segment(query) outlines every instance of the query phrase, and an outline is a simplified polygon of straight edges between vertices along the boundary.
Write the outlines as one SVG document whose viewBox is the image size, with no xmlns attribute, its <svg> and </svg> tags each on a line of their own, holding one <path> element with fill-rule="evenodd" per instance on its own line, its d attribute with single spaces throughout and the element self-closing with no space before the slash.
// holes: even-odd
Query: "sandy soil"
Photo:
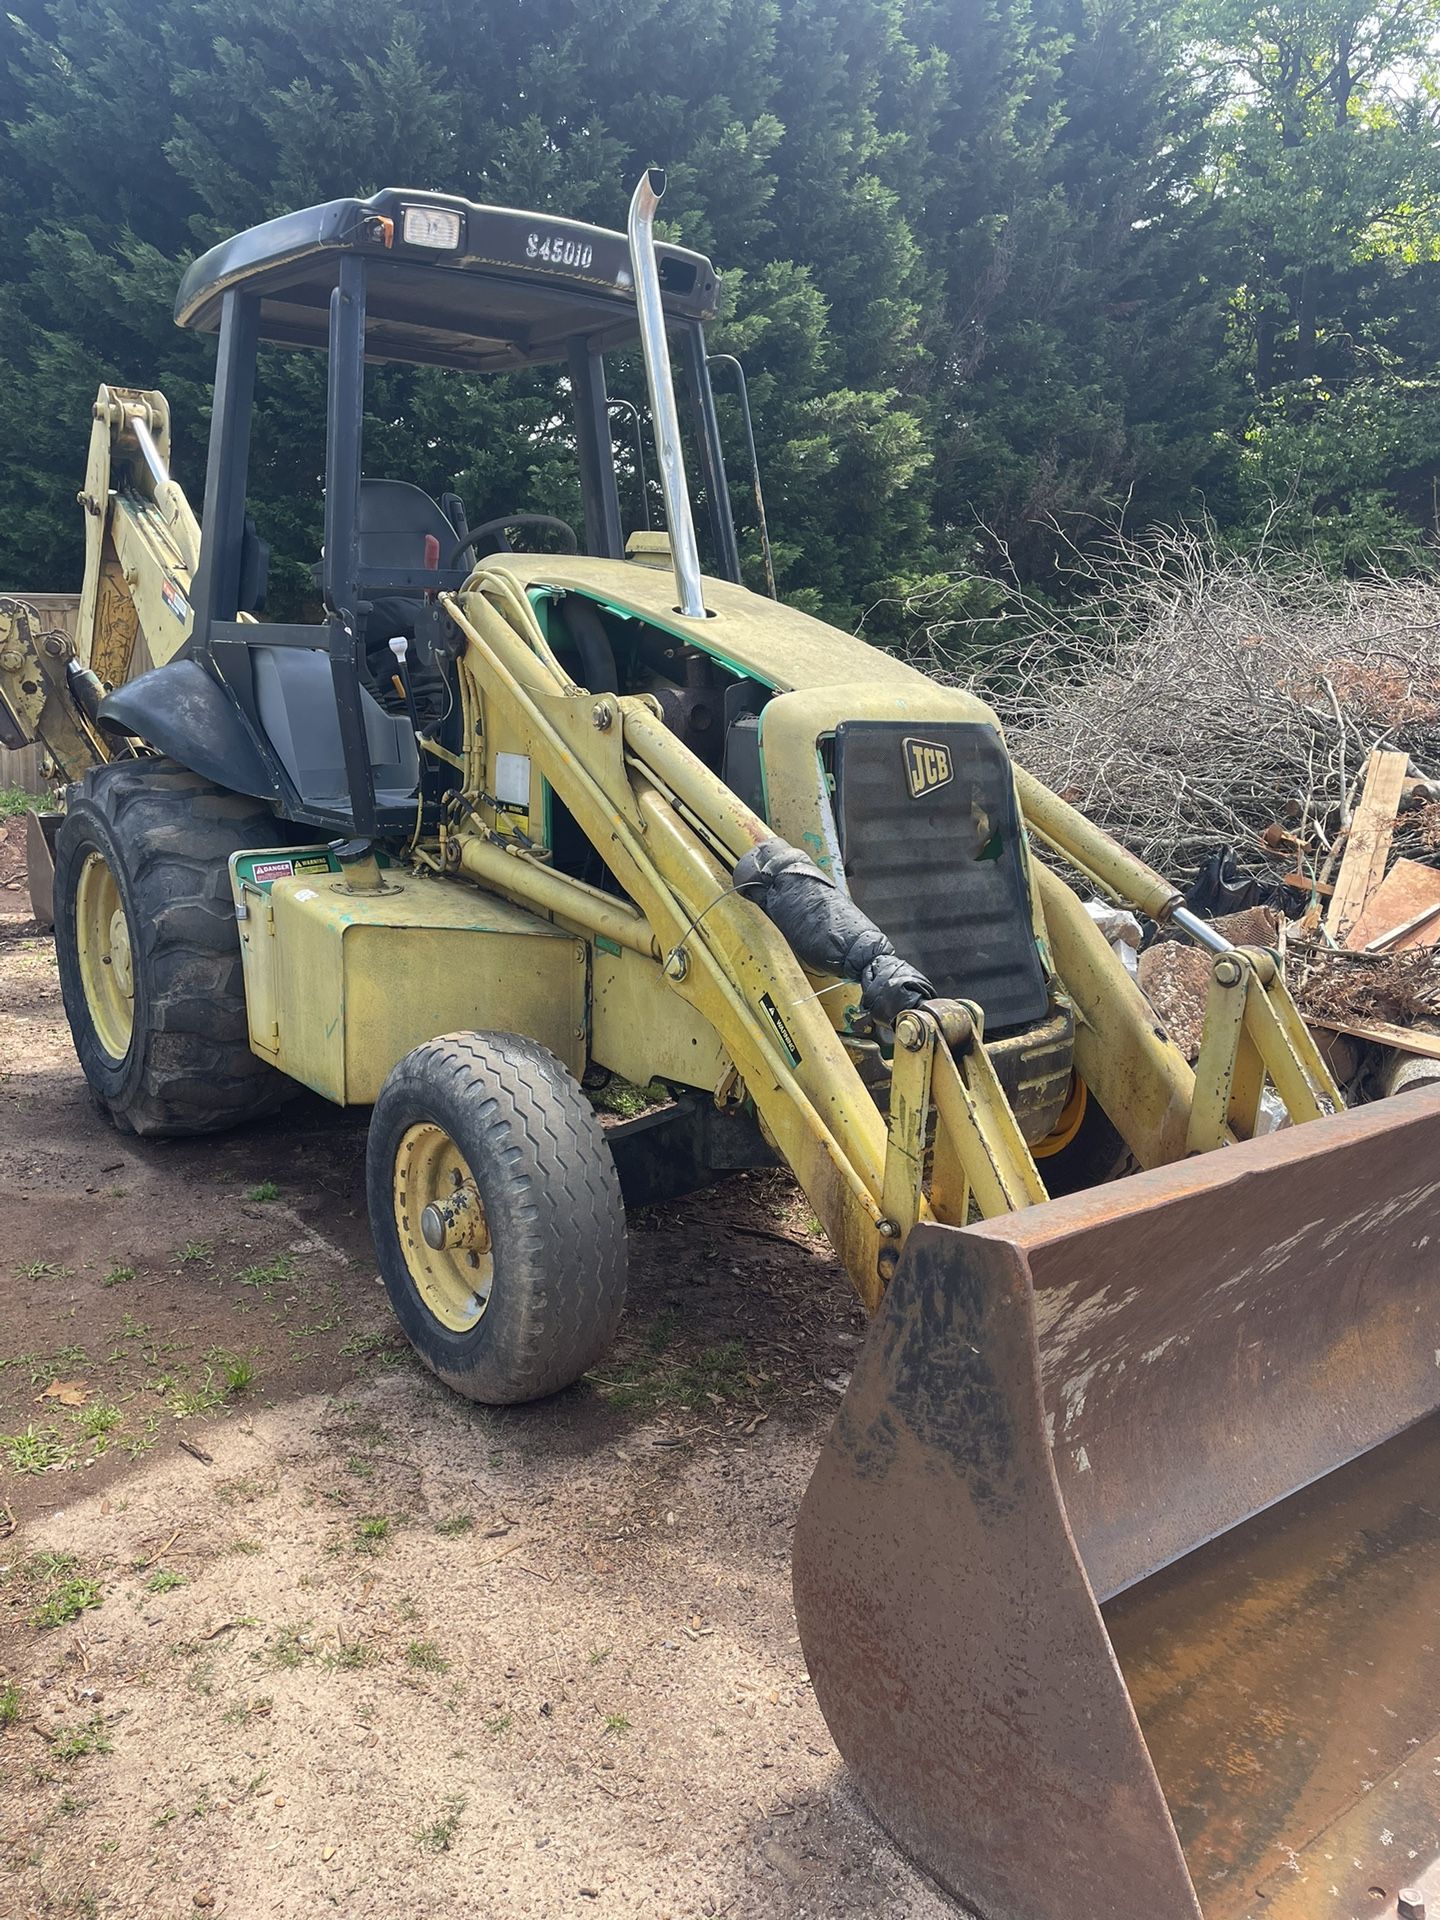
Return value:
<svg viewBox="0 0 1440 1920">
<path fill-rule="evenodd" d="M 846 1286 L 790 1185 L 765 1174 L 634 1220 L 628 1330 L 599 1375 L 550 1405 L 500 1414 L 461 1403 L 417 1366 L 394 1330 L 369 1250 L 361 1177 L 362 1127 L 303 1101 L 278 1122 L 221 1141 L 148 1145 L 114 1134 L 89 1106 L 61 1015 L 51 944 L 27 925 L 24 893 L 2 886 L 22 851 L 12 832 L 0 850 L 0 1916 L 306 1918 L 334 1909 L 359 1920 L 576 1915 L 931 1920 L 954 1913 L 882 1840 L 850 1790 L 806 1682 L 787 1591 L 791 1523 L 861 1327 Z"/>
</svg>

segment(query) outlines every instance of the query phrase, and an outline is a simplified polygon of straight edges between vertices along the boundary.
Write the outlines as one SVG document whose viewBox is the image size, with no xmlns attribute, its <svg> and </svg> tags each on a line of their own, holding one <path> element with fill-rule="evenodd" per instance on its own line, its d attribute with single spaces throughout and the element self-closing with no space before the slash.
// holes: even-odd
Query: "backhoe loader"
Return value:
<svg viewBox="0 0 1440 1920">
<path fill-rule="evenodd" d="M 201 537 L 163 474 L 178 551 L 137 553 L 126 587 L 147 637 L 167 610 L 182 643 L 84 714 L 99 760 L 76 783 L 57 837 L 56 928 L 64 1002 L 87 1081 L 117 1124 L 151 1136 L 214 1130 L 272 1110 L 296 1083 L 370 1112 L 366 1188 L 381 1276 L 416 1351 L 457 1392 L 493 1404 L 536 1399 L 577 1381 L 613 1338 L 626 1284 L 623 1201 L 776 1158 L 793 1170 L 874 1319 L 797 1521 L 793 1590 L 816 1698 L 863 1795 L 900 1847 L 983 1920 L 1334 1920 L 1440 1912 L 1440 1095 L 1432 1089 L 1347 1112 L 1267 950 L 1230 947 L 1149 870 L 1010 762 L 995 716 L 977 699 L 743 585 L 704 331 L 719 298 L 711 262 L 653 235 L 663 175 L 637 185 L 626 233 L 399 188 L 274 218 L 196 260 L 178 289 L 178 323 L 219 336 Z M 364 411 L 367 362 L 491 372 L 559 364 L 585 524 L 496 501 L 472 527 L 461 499 L 383 476 L 384 433 Z M 267 555 L 247 511 L 247 456 L 261 342 L 327 355 L 326 475 L 317 621 L 259 620 Z M 1213 954 L 1204 1043 L 1191 1070 L 1083 907 L 1083 889 L 1185 932 Z M 666 530 L 624 524 L 605 363 L 639 348 Z M 603 1135 L 583 1086 L 608 1073 L 672 1088 L 673 1107 Z M 1267 1091 L 1293 1124 L 1257 1132 Z"/>
</svg>

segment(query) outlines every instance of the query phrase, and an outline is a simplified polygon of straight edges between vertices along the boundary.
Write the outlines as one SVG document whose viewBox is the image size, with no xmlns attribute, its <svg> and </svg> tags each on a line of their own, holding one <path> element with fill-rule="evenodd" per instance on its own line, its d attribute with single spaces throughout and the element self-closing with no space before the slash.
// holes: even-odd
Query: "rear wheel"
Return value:
<svg viewBox="0 0 1440 1920">
<path fill-rule="evenodd" d="M 81 1066 L 97 1100 L 118 1124 L 142 1135 L 183 1135 L 219 1130 L 273 1110 L 289 1092 L 289 1082 L 251 1053 L 228 861 L 239 850 L 276 844 L 285 831 L 259 802 L 221 790 L 170 761 L 129 759 L 92 769 L 70 805 L 56 841 L 55 926 L 62 996 Z"/>
<path fill-rule="evenodd" d="M 367 1187 L 373 1235 L 384 1281 L 398 1319 L 420 1356 L 441 1379 L 469 1399 L 500 1405 L 539 1398 L 569 1386 L 597 1361 L 614 1337 L 623 1305 L 627 1265 L 624 1212 L 615 1167 L 600 1126 L 579 1085 L 554 1056 L 532 1040 L 509 1034 L 461 1032 L 426 1043 L 402 1059 L 386 1080 L 373 1111 L 367 1153 Z"/>
</svg>

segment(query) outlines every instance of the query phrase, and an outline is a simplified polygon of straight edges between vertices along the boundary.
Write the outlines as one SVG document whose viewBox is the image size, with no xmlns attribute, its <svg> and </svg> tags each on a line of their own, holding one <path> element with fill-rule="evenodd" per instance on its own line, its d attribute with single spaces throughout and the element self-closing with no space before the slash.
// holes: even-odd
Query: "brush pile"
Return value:
<svg viewBox="0 0 1440 1920">
<path fill-rule="evenodd" d="M 991 620 L 946 623 L 940 603 L 916 611 L 929 616 L 914 641 L 914 657 L 926 670 L 971 684 L 1001 712 L 1016 759 L 1156 868 L 1184 884 L 1214 855 L 1231 850 L 1247 878 L 1318 877 L 1349 819 L 1358 780 L 1377 746 L 1406 752 L 1413 773 L 1440 775 L 1440 574 L 1337 581 L 1292 556 L 1228 556 L 1202 528 L 1166 532 L 1144 545 L 1116 538 L 1096 553 L 1072 551 L 1076 600 L 1061 610 L 1008 590 Z M 1395 850 L 1424 859 L 1440 858 L 1439 803 L 1401 821 Z"/>
</svg>

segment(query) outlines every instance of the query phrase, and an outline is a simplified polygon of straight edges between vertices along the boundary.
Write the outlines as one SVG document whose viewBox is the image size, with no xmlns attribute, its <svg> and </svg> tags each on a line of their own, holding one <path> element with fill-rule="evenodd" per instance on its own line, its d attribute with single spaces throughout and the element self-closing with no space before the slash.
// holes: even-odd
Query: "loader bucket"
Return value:
<svg viewBox="0 0 1440 1920">
<path fill-rule="evenodd" d="M 913 1230 L 801 1507 L 793 1561 L 797 1615 L 818 1702 L 865 1798 L 901 1848 L 984 1920 L 1440 1920 L 1440 1091 L 1432 1088 L 963 1230 L 927 1224 Z"/>
</svg>

